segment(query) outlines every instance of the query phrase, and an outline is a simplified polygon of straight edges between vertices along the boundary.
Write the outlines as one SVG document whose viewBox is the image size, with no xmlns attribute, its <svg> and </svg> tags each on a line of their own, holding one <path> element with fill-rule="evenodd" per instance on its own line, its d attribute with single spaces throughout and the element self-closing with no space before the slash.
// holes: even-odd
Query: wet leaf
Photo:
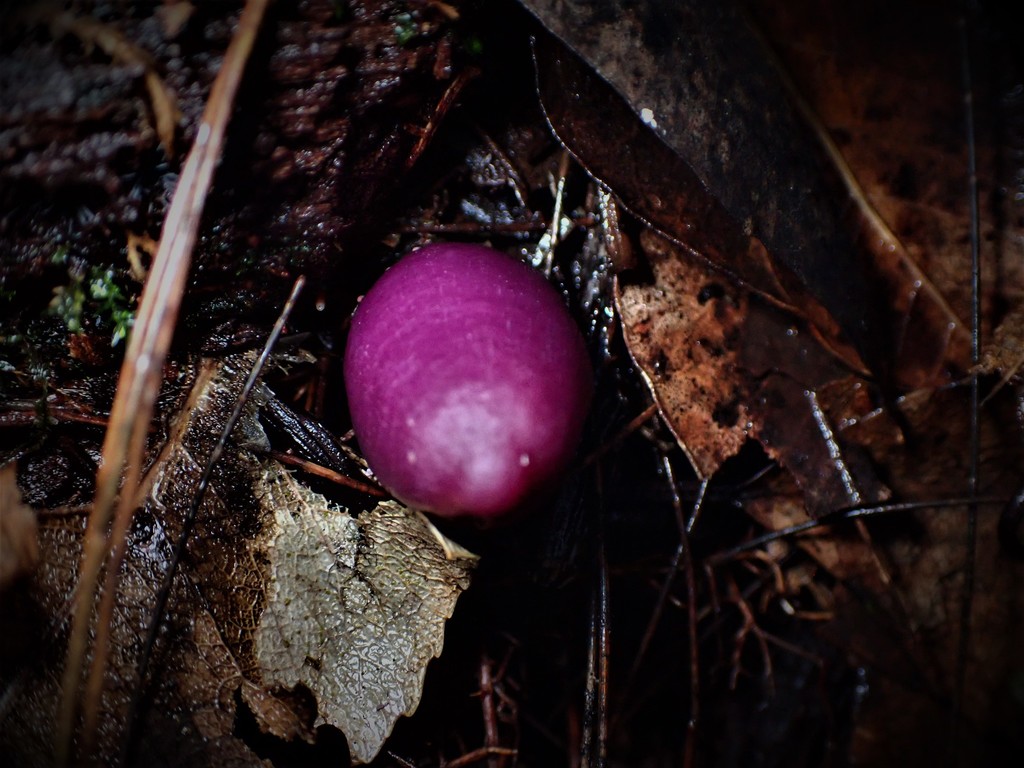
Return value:
<svg viewBox="0 0 1024 768">
<path fill-rule="evenodd" d="M 834 325 L 882 380 L 914 387 L 937 381 L 966 365 L 966 338 L 960 322 L 866 202 L 854 180 L 812 119 L 793 99 L 786 80 L 743 18 L 727 3 L 609 3 L 599 6 L 567 0 L 533 0 L 524 3 L 567 47 L 542 36 L 536 45 L 539 88 L 549 120 L 559 137 L 590 172 L 610 188 L 633 213 L 750 286 L 798 310 L 816 324 L 836 351 L 845 349 Z M 845 350 L 847 361 L 857 366 L 856 356 Z"/>
<path fill-rule="evenodd" d="M 708 478 L 752 436 L 793 475 L 803 491 L 812 515 L 886 496 L 886 491 L 858 450 L 841 442 L 831 397 L 819 397 L 818 390 L 833 382 L 843 382 L 834 392 L 863 387 L 833 356 L 823 349 L 809 327 L 798 318 L 762 301 L 757 295 L 706 266 L 694 262 L 680 247 L 650 232 L 641 237 L 653 274 L 652 282 L 618 282 L 617 304 L 623 323 L 625 339 L 667 421 L 698 473 Z M 870 410 L 870 402 L 855 405 Z"/>
<path fill-rule="evenodd" d="M 681 2 L 668 6 L 647 2 L 634 7 L 613 3 L 600 8 L 570 1 L 529 3 L 542 23 L 582 57 L 540 42 L 538 64 L 542 99 L 555 131 L 588 169 L 621 197 L 626 207 L 764 292 L 794 305 L 811 297 L 824 306 L 863 355 L 875 361 L 881 358 L 868 329 L 878 330 L 881 318 L 863 309 L 876 306 L 850 238 L 839 223 L 839 200 L 828 192 L 826 169 L 806 127 L 788 100 L 784 85 L 745 23 L 728 3 Z M 763 242 L 771 257 L 760 254 L 752 236 Z"/>
<path fill-rule="evenodd" d="M 319 707 L 319 721 L 334 725 L 346 735 L 354 761 L 366 763 L 377 754 L 398 718 L 414 712 L 420 699 L 427 662 L 441 653 L 445 621 L 450 617 L 459 594 L 468 586 L 472 560 L 450 560 L 421 516 L 391 501 L 355 518 L 303 487 L 278 466 L 267 465 L 261 483 L 261 502 L 274 512 L 275 528 L 268 541 L 270 579 L 267 602 L 256 629 L 255 652 L 264 684 L 289 688 L 303 685 L 315 694 Z"/>
</svg>

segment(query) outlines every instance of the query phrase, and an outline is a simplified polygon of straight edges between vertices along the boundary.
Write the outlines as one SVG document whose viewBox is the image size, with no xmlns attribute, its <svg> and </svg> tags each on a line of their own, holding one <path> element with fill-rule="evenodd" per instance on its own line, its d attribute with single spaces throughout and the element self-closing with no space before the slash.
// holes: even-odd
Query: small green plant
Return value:
<svg viewBox="0 0 1024 768">
<path fill-rule="evenodd" d="M 394 15 L 393 18 L 395 33 L 398 44 L 404 47 L 415 38 L 419 31 L 419 25 L 415 17 L 410 12 L 401 12 Z"/>
<path fill-rule="evenodd" d="M 83 318 L 87 312 L 95 315 L 102 325 L 109 324 L 112 328 L 111 344 L 115 346 L 125 339 L 134 322 L 133 300 L 127 296 L 117 281 L 115 269 L 94 266 L 85 271 L 74 268 L 69 269 L 70 284 L 56 288 L 50 306 L 50 312 L 61 318 L 70 332 L 79 333 L 83 332 Z"/>
</svg>

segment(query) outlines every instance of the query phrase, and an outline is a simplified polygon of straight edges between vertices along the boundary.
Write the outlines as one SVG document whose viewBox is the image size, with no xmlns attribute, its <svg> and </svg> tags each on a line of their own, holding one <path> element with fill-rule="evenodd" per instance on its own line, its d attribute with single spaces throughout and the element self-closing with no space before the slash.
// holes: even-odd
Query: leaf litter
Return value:
<svg viewBox="0 0 1024 768">
<path fill-rule="evenodd" d="M 138 732 L 140 754 L 152 754 L 157 747 L 150 739 L 178 731 L 184 735 L 176 745 L 159 744 L 160 764 L 221 759 L 250 765 L 254 755 L 233 736 L 235 703 L 226 693 L 236 689 L 266 730 L 280 737 L 312 739 L 313 727 L 326 722 L 343 730 L 356 762 L 368 762 L 376 755 L 398 717 L 416 710 L 427 663 L 441 651 L 444 623 L 467 584 L 474 559 L 465 555 L 450 559 L 437 534 L 420 515 L 389 501 L 356 517 L 300 484 L 282 465 L 251 453 L 265 447 L 256 398 L 238 426 L 233 448 L 218 465 L 186 557 L 187 570 L 175 588 L 148 681 L 137 680 L 138 652 L 149 621 L 154 585 L 162 582 L 177 535 L 220 427 L 236 401 L 252 355 L 201 363 L 167 442 L 147 478 L 152 492 L 130 533 L 124 574 L 111 630 L 111 678 L 120 682 L 103 696 L 99 753 L 120 755 L 132 716 L 146 717 Z M 81 547 L 82 516 L 46 518 L 42 536 L 45 562 L 64 563 Z M 43 667 L 45 678 L 19 681 L 29 717 L 53 707 L 60 688 L 51 662 Z M 61 616 L 72 573 L 45 569 L 33 583 L 43 603 Z M 33 746 L 37 762 L 50 762 L 53 733 L 42 730 Z M 153 704 L 143 713 L 132 713 L 137 688 L 155 688 Z M 312 716 L 289 694 L 303 687 L 314 695 Z M 24 735 L 17 711 L 4 733 Z M 170 663 L 183 672 L 168 677 L 159 670 Z M 177 724 L 168 731 L 165 717 Z"/>
<path fill-rule="evenodd" d="M 653 121 L 662 131 L 674 122 L 664 120 L 661 106 L 653 110 L 642 93 L 626 103 L 634 118 L 604 117 L 602 124 L 586 121 L 569 106 L 559 119 L 554 109 L 560 89 L 541 84 L 542 96 L 559 136 L 637 219 L 626 216 L 624 231 L 604 233 L 633 243 L 631 248 L 643 257 L 636 272 L 618 274 L 616 298 L 624 328 L 626 349 L 642 372 L 647 392 L 655 399 L 671 432 L 671 441 L 659 442 L 660 423 L 648 419 L 643 397 L 621 397 L 631 384 L 627 373 L 613 372 L 620 390 L 614 406 L 628 410 L 618 449 L 609 448 L 595 460 L 603 489 L 600 504 L 611 510 L 599 526 L 611 525 L 612 536 L 601 542 L 598 552 L 611 560 L 615 589 L 624 591 L 638 560 L 618 549 L 655 524 L 648 514 L 623 517 L 612 478 L 627 476 L 623 468 L 650 455 L 652 445 L 668 461 L 672 442 L 678 443 L 702 482 L 687 524 L 670 531 L 688 552 L 690 526 L 696 537 L 696 564 L 714 550 L 720 530 L 730 525 L 729 510 L 741 504 L 745 513 L 769 529 L 778 529 L 822 514 L 830 522 L 837 508 L 854 508 L 886 497 L 928 499 L 962 496 L 968 470 L 954 454 L 969 442 L 962 417 L 967 407 L 962 389 L 913 391 L 894 403 L 885 403 L 861 364 L 843 343 L 829 317 L 831 307 L 847 331 L 857 325 L 849 319 L 859 303 L 819 286 L 811 291 L 824 307 L 793 300 L 800 292 L 771 259 L 775 256 L 736 226 L 723 240 L 700 239 L 701 232 L 679 226 L 672 218 L 691 204 L 684 200 L 667 214 L 653 200 L 672 200 L 668 169 L 680 158 L 669 158 L 659 173 L 644 156 L 661 157 L 650 137 Z M 153 675 L 147 686 L 162 712 L 144 711 L 151 724 L 168 712 L 168 734 L 185 722 L 185 731 L 202 737 L 159 746 L 170 762 L 191 750 L 193 761 L 202 762 L 220 748 L 224 763 L 251 764 L 260 760 L 247 744 L 235 738 L 231 725 L 243 710 L 250 712 L 263 732 L 284 739 L 318 740 L 314 725 L 326 717 L 340 723 L 348 717 L 361 721 L 353 726 L 353 757 L 370 756 L 381 735 L 418 695 L 416 679 L 422 680 L 420 661 L 408 664 L 406 684 L 373 693 L 385 716 L 367 715 L 366 700 L 355 706 L 338 706 L 330 717 L 317 704 L 349 698 L 340 692 L 352 683 L 325 680 L 321 658 L 331 644 L 321 643 L 316 630 L 321 621 L 347 621 L 343 614 L 326 620 L 319 613 L 329 601 L 321 595 L 302 595 L 306 611 L 293 622 L 309 628 L 308 658 L 268 643 L 277 662 L 264 664 L 260 659 L 261 637 L 272 635 L 260 618 L 273 615 L 265 574 L 271 569 L 299 574 L 298 558 L 275 561 L 276 543 L 307 556 L 313 569 L 327 570 L 330 579 L 344 580 L 344 567 L 332 567 L 321 550 L 311 557 L 301 541 L 343 540 L 360 526 L 385 507 L 350 517 L 310 490 L 298 485 L 284 494 L 299 498 L 303 518 L 316 524 L 295 527 L 297 512 L 273 525 L 280 511 L 263 509 L 257 499 L 270 492 L 252 479 L 261 474 L 287 484 L 297 481 L 281 467 L 251 453 L 266 443 L 250 414 L 241 426 L 240 449 L 215 471 L 214 492 L 202 511 L 197 535 L 189 542 L 189 570 L 177 589 L 159 649 L 162 658 L 172 658 L 177 647 L 192 673 L 179 677 Z M 775 641 L 783 658 L 762 655 L 770 683 L 780 674 L 784 682 L 787 658 L 795 666 L 797 657 L 783 635 L 772 635 L 774 610 L 795 611 L 797 616 L 828 616 L 819 633 L 870 667 L 872 697 L 857 718 L 860 730 L 850 749 L 864 759 L 880 758 L 871 748 L 872 739 L 887 745 L 904 744 L 903 755 L 928 736 L 919 729 L 948 715 L 949 677 L 958 653 L 954 619 L 963 593 L 961 513 L 936 510 L 890 522 L 872 521 L 869 534 L 860 521 L 849 531 L 839 523 L 792 540 L 811 554 L 821 569 L 812 567 L 787 543 L 774 543 L 748 559 L 709 560 L 706 573 L 688 574 L 688 595 L 675 595 L 669 577 L 658 590 L 664 605 L 653 639 L 670 631 L 681 600 L 702 600 L 702 607 L 686 606 L 694 615 L 688 634 L 696 639 L 699 629 L 730 646 L 718 662 L 734 689 L 730 706 L 744 703 L 744 680 L 756 678 L 743 639 L 755 640 L 764 650 Z M 872 182 L 869 174 L 876 161 L 859 161 L 843 138 L 845 132 L 859 136 L 853 148 L 871 147 L 871 131 L 840 124 L 821 99 L 811 99 L 864 186 L 864 196 L 889 218 L 897 210 L 893 228 L 909 244 L 905 252 L 897 246 L 895 275 L 879 304 L 894 307 L 895 325 L 904 329 L 903 335 L 882 345 L 893 355 L 897 381 L 905 388 L 947 382 L 966 369 L 961 324 L 941 297 L 954 296 L 949 305 L 962 312 L 964 302 L 957 297 L 956 237 L 945 243 L 939 240 L 950 220 L 948 211 L 929 221 L 938 206 L 931 197 L 928 205 L 892 207 L 877 192 L 887 182 L 912 201 L 914 169 Z M 558 234 L 545 257 L 573 297 L 573 273 L 565 269 L 564 254 L 579 244 L 578 231 L 585 230 L 585 251 L 601 260 L 604 245 L 593 246 L 593 221 L 606 225 L 604 213 L 587 201 L 578 206 L 581 174 L 572 164 L 536 160 L 537 155 L 521 151 L 529 144 L 487 126 L 488 150 L 506 154 L 492 169 L 508 177 L 517 199 L 510 205 L 498 201 L 496 213 L 514 211 L 545 185 L 534 180 L 549 172 L 559 208 L 566 201 L 561 220 L 544 227 L 542 220 L 514 214 L 503 222 L 470 205 L 452 220 L 439 205 L 437 222 L 426 216 L 403 232 L 445 231 L 486 238 L 488 222 L 495 221 L 495 235 L 516 242 L 544 229 Z M 1004 597 L 1015 593 L 1020 572 L 999 557 L 982 560 L 977 571 L 977 585 L 993 597 L 980 596 L 975 603 L 973 653 L 967 671 L 976 682 L 963 705 L 973 722 L 998 732 L 1013 716 L 1013 707 L 995 713 L 986 698 L 1012 673 L 1013 632 L 1007 630 L 1017 605 Z M 618 648 L 628 651 L 631 631 L 608 621 L 631 612 L 627 599 L 609 603 L 607 589 L 596 591 L 592 643 L 595 650 L 588 690 L 596 706 L 583 712 L 584 743 L 593 745 L 586 758 L 600 761 L 608 745 L 627 754 L 643 741 L 657 718 L 625 718 L 628 730 L 601 732 L 606 712 L 600 698 L 608 693 L 607 634 L 616 626 Z M 153 529 L 154 517 L 142 514 L 133 526 L 125 571 L 139 577 L 122 586 L 125 596 L 150 592 L 166 562 L 168 542 L 174 541 L 175 512 L 185 503 L 168 490 L 156 529 L 167 526 L 158 536 L 139 534 Z M 1014 418 L 1005 395 L 988 404 L 997 418 L 982 420 L 980 432 L 985 476 L 979 491 L 998 498 L 1019 485 L 1020 448 L 1005 428 Z M 126 692 L 132 691 L 131 664 L 120 649 L 139 644 L 138 629 L 149 617 L 129 605 L 117 615 L 113 636 L 117 652 L 113 670 L 117 681 L 104 692 L 104 705 L 124 713 Z M 511 755 L 502 745 L 516 720 L 495 722 L 494 696 L 521 688 L 502 688 L 501 675 L 481 692 L 486 726 L 484 750 L 463 752 L 464 758 L 504 760 Z M 735 469 L 749 452 L 752 437 L 784 471 L 756 470 L 757 486 L 735 481 Z M 81 518 L 71 515 L 43 515 L 44 539 L 60 530 L 65 553 L 78 556 L 72 544 L 81 534 Z M 186 462 L 153 486 L 169 490 L 178 485 L 186 496 L 208 447 L 196 446 Z M 732 266 L 721 272 L 722 263 L 694 260 L 694 253 L 721 246 L 728 243 L 737 265 L 751 255 L 761 275 Z M 436 620 L 451 610 L 442 606 L 425 608 L 435 623 L 424 629 L 419 651 L 403 646 L 406 660 L 428 658 L 436 644 Z M 599 47 L 584 53 L 584 65 L 606 81 L 614 81 L 616 63 L 600 57 L 610 48 Z M 911 257 L 927 261 L 931 246 L 943 251 L 942 266 L 925 270 L 936 286 L 914 284 L 924 273 L 907 268 Z M 994 347 L 995 367 L 1011 379 L 1016 344 L 1004 331 L 1002 347 Z M 685 686 L 688 679 L 670 666 L 661 671 L 646 694 L 653 703 L 670 680 Z M 996 550 L 991 517 L 983 515 L 980 521 L 980 551 Z M 709 642 L 700 644 L 700 666 L 714 680 L 715 652 Z M 638 486 L 626 506 L 631 512 L 652 502 L 648 487 Z M 820 685 L 832 684 L 824 678 L 837 663 L 821 648 Z M 119 748 L 117 729 L 100 733 L 108 756 Z M 874 233 L 871 243 L 859 243 L 867 250 L 903 243 Z M 65 615 L 57 589 L 47 598 L 51 617 Z M 777 713 L 782 699 L 793 692 L 772 684 L 775 697 L 766 712 Z M 38 736 L 39 724 L 23 718 L 19 726 L 45 744 L 45 736 Z M 667 474 L 673 490 L 689 498 L 688 479 L 676 480 Z M 619 353 L 614 330 L 606 334 L 604 349 L 612 356 Z M 624 147 L 636 151 L 617 168 L 611 156 Z M 198 376 L 218 376 L 215 361 L 200 364 Z M 158 744 L 160 727 L 147 728 L 142 743 Z M 73 583 L 73 573 L 64 573 L 58 577 L 66 597 Z M 796 35 L 795 51 L 819 55 L 822 48 L 801 45 Z M 339 558 L 343 565 L 360 556 L 339 546 Z M 458 209 L 457 194 L 446 200 L 447 187 L 435 199 Z M 718 694 L 714 686 L 704 685 L 699 694 L 713 702 Z M 52 679 L 31 694 L 55 695 Z M 732 616 L 744 620 L 730 644 Z M 572 530 L 593 531 L 598 525 L 587 519 Z M 632 47 L 646 56 L 645 46 L 657 43 L 656 36 Z M 415 527 L 411 539 L 427 541 L 428 531 Z M 601 93 L 600 88 L 587 83 L 575 92 Z M 656 179 L 654 187 L 637 188 L 637 179 Z M 791 69 L 804 74 L 819 70 L 799 63 Z M 564 725 L 556 719 L 543 723 L 549 732 Z M 198 604 L 183 615 L 176 613 L 189 600 Z M 189 708 L 189 696 L 212 705 Z M 648 581 L 654 584 L 663 577 L 654 566 Z M 694 708 L 695 727 L 710 731 L 707 718 L 697 722 Z M 837 71 L 854 72 L 847 57 Z M 431 124 L 438 140 L 444 140 L 444 129 Z M 900 134 L 882 119 L 878 124 L 894 135 Z M 251 406 L 253 414 L 261 407 L 262 393 Z M 731 522 L 755 534 L 759 527 Z M 235 696 L 225 693 L 241 690 L 242 711 Z M 906 154 L 918 162 L 935 156 Z M 360 529 L 368 541 L 376 541 L 376 534 Z M 280 608 L 289 617 L 295 600 Z M 588 200 L 600 197 L 593 187 L 588 188 Z M 936 236 L 924 241 L 914 235 L 922 232 Z M 431 149 L 418 146 L 428 163 Z M 592 29 L 579 24 L 579 33 L 586 36 Z M 584 47 L 577 38 L 571 43 L 578 52 Z M 570 549 L 591 551 L 585 542 Z M 217 418 L 206 425 L 215 435 Z M 570 707 L 568 722 L 580 715 Z M 578 143 L 570 139 L 569 130 L 576 130 Z M 798 635 L 799 641 L 811 645 L 807 635 Z M 700 216 L 691 216 L 690 223 L 700 224 Z M 142 556 L 148 547 L 153 563 Z M 562 88 L 561 95 L 574 93 L 572 88 Z M 129 628 L 115 626 L 124 618 Z M 753 742 L 753 729 L 743 728 Z M 359 666 L 350 658 L 349 671 Z M 862 117 L 874 119 L 869 108 Z M 1014 296 L 1008 283 L 1005 296 Z M 697 407 L 689 406 L 695 393 Z M 941 754 L 942 744 L 931 745 Z M 921 296 L 926 310 L 916 303 Z M 797 714 L 788 723 L 799 723 Z"/>
</svg>

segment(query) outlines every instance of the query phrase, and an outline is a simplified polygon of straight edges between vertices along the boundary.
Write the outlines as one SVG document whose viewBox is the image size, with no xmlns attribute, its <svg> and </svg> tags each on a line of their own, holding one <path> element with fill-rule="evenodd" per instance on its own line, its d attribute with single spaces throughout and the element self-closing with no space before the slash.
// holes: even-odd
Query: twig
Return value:
<svg viewBox="0 0 1024 768">
<path fill-rule="evenodd" d="M 609 577 L 605 543 L 603 517 L 599 523 L 597 584 L 594 590 L 591 612 L 590 643 L 588 653 L 588 667 L 583 716 L 583 740 L 580 746 L 581 768 L 605 768 L 607 760 L 608 716 L 607 702 L 610 631 Z"/>
<path fill-rule="evenodd" d="M 411 762 L 389 750 L 385 753 L 403 768 L 416 768 L 415 764 Z"/>
<path fill-rule="evenodd" d="M 626 425 L 613 437 L 584 458 L 580 463 L 581 468 L 589 466 L 602 457 L 636 431 L 659 411 L 658 403 L 652 403 Z"/>
<path fill-rule="evenodd" d="M 736 634 L 732 657 L 732 670 L 730 678 L 730 690 L 735 690 L 741 668 L 741 655 L 747 636 L 753 633 L 760 649 L 764 666 L 763 675 L 768 684 L 770 693 L 774 694 L 774 682 L 772 661 L 763 630 L 759 627 L 746 599 L 741 595 L 735 582 L 730 575 L 729 580 L 730 600 L 736 605 L 742 616 L 743 624 Z"/>
<path fill-rule="evenodd" d="M 482 716 L 484 723 L 484 748 L 491 748 L 498 747 L 500 743 L 494 697 L 494 683 L 492 666 L 493 662 L 485 653 L 481 658 L 479 666 L 479 680 Z M 496 768 L 496 762 L 489 758 L 488 763 L 491 768 Z"/>
<path fill-rule="evenodd" d="M 690 709 L 687 721 L 687 737 L 684 747 L 683 768 L 691 768 L 695 764 L 696 756 L 697 733 L 700 713 L 699 680 L 699 647 L 697 633 L 698 624 L 697 607 L 696 581 L 689 541 L 689 534 L 698 518 L 709 483 L 708 478 L 702 482 L 688 519 L 684 521 L 681 502 L 675 489 L 676 485 L 673 476 L 669 474 L 672 483 L 674 508 L 677 518 L 680 540 L 679 547 L 680 559 L 685 579 L 687 595 L 687 614 L 690 685 Z M 666 456 L 664 463 L 670 472 L 671 468 Z"/>
<path fill-rule="evenodd" d="M 465 754 L 454 760 L 442 764 L 443 768 L 462 768 L 485 759 L 492 756 L 517 756 L 517 750 L 508 748 L 498 747 L 482 747 Z"/>
<path fill-rule="evenodd" d="M 969 448 L 970 459 L 967 494 L 972 500 L 976 495 L 979 485 L 980 455 L 980 399 L 978 367 L 980 362 L 981 341 L 980 310 L 981 271 L 980 258 L 980 226 L 972 76 L 968 22 L 966 16 L 959 19 L 959 33 L 964 116 L 967 150 L 968 169 L 967 188 L 970 217 L 971 309 L 971 350 Z M 977 540 L 977 504 L 968 503 L 964 538 L 965 556 L 963 585 L 961 597 L 960 628 L 957 651 L 955 685 L 950 740 L 953 747 L 950 751 L 951 763 L 957 766 L 960 762 L 959 736 L 963 710 L 971 631 L 971 618 L 974 594 Z"/>
<path fill-rule="evenodd" d="M 659 588 L 658 597 L 647 623 L 645 631 L 628 673 L 619 692 L 620 701 L 625 702 L 632 687 L 663 614 L 665 606 L 670 603 L 671 590 L 677 575 L 683 565 L 684 558 L 688 559 L 687 542 L 682 538 L 689 531 L 689 521 L 695 520 L 706 496 L 709 479 L 705 478 L 701 482 L 687 522 L 681 529 L 681 538 L 671 560 L 664 579 Z M 682 502 L 679 495 L 672 468 L 667 456 L 662 456 L 663 466 L 679 520 L 682 520 Z M 624 704 L 611 719 L 613 729 L 620 720 L 624 711 Z M 696 613 L 692 615 L 691 640 L 695 639 L 696 623 Z M 695 602 L 695 589 L 690 591 L 688 583 L 688 593 L 692 593 L 687 603 Z M 692 564 L 688 575 L 692 576 Z M 686 609 L 691 613 L 689 604 Z"/>
<path fill-rule="evenodd" d="M 279 462 L 293 466 L 303 471 L 345 486 L 374 497 L 381 498 L 387 498 L 388 494 L 381 489 L 358 481 L 334 470 L 290 454 L 277 451 L 270 451 L 269 455 Z"/>
<path fill-rule="evenodd" d="M 705 561 L 710 567 L 732 559 L 741 553 L 758 548 L 770 542 L 786 538 L 820 528 L 828 527 L 842 521 L 931 508 L 949 508 L 973 504 L 979 506 L 1006 504 L 1006 499 L 997 497 L 977 497 L 911 502 L 905 502 L 859 507 L 833 512 L 816 519 L 807 521 L 761 535 L 735 546 L 709 556 Z"/>
<path fill-rule="evenodd" d="M 56 729 L 56 759 L 59 764 L 69 763 L 79 701 L 78 692 L 88 645 L 90 620 L 100 573 L 111 547 L 121 548 L 133 514 L 134 489 L 139 481 L 147 432 L 161 380 L 162 369 L 175 327 L 200 218 L 218 160 L 240 80 L 269 0 L 248 0 L 211 93 L 162 230 L 160 244 L 140 301 L 136 323 L 129 341 L 104 442 L 93 511 L 84 538 L 79 580 L 62 684 L 62 701 Z M 98 697 L 89 696 L 84 702 L 86 743 L 93 739 L 101 705 Z M 97 644 L 93 665 L 103 671 L 109 650 Z M 107 536 L 122 475 L 124 484 L 113 530 Z M 119 563 L 111 563 L 116 572 Z"/>
</svg>

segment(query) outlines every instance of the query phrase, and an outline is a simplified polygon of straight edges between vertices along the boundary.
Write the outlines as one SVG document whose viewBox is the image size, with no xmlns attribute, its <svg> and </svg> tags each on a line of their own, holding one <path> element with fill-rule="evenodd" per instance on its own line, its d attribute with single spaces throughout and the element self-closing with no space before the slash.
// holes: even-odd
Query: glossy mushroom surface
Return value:
<svg viewBox="0 0 1024 768">
<path fill-rule="evenodd" d="M 491 519 L 523 508 L 556 482 L 574 455 L 591 398 L 592 372 L 582 337 L 558 294 L 539 273 L 513 258 L 479 245 L 433 244 L 414 251 L 388 270 L 363 298 L 354 315 L 345 355 L 345 382 L 354 429 L 364 456 L 384 486 L 407 505 L 445 516 Z"/>
</svg>

